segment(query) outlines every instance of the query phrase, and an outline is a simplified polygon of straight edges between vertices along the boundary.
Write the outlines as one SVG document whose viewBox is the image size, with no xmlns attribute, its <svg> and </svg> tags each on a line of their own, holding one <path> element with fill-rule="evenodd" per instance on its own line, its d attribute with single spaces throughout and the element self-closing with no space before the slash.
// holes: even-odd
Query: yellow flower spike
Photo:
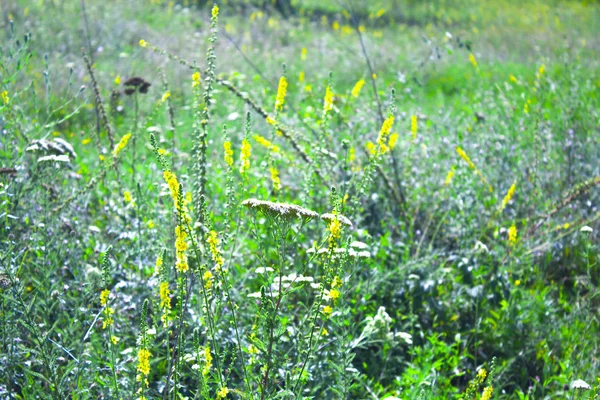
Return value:
<svg viewBox="0 0 600 400">
<path fill-rule="evenodd" d="M 200 73 L 197 70 L 192 76 L 192 78 L 193 82 L 192 87 L 196 87 L 200 85 L 200 81 L 201 77 Z"/>
<path fill-rule="evenodd" d="M 298 80 L 301 84 L 304 81 L 305 77 L 305 73 L 306 72 L 302 71 L 299 73 Z"/>
<path fill-rule="evenodd" d="M 502 212 L 506 206 L 510 201 L 514 195 L 516 190 L 516 180 L 515 180 L 507 192 L 507 193 L 504 198 L 499 209 L 500 212 Z"/>
<path fill-rule="evenodd" d="M 109 298 L 110 292 L 108 289 L 106 289 L 102 291 L 100 295 L 100 303 L 103 308 L 106 305 Z"/>
<path fill-rule="evenodd" d="M 332 110 L 333 104 L 333 93 L 331 90 L 330 86 L 327 86 L 325 95 L 324 100 L 323 115 L 326 116 L 328 112 Z"/>
<path fill-rule="evenodd" d="M 516 244 L 517 240 L 517 229 L 515 224 L 513 223 L 510 227 L 508 231 L 508 241 L 510 246 L 514 246 Z"/>
<path fill-rule="evenodd" d="M 307 59 L 307 49 L 305 46 L 303 49 L 302 47 L 301 54 L 301 60 L 304 61 Z"/>
<path fill-rule="evenodd" d="M 229 392 L 229 389 L 226 387 L 221 387 L 217 393 L 217 400 L 225 399 L 227 396 Z"/>
<path fill-rule="evenodd" d="M 117 75 L 114 81 L 115 85 L 118 85 L 116 86 L 120 85 L 121 81 L 121 79 L 120 75 Z"/>
<path fill-rule="evenodd" d="M 139 45 L 142 47 L 147 47 L 148 43 L 144 40 L 143 39 L 139 41 Z"/>
<path fill-rule="evenodd" d="M 281 189 L 281 183 L 278 170 L 275 168 L 271 167 L 270 169 L 272 184 L 273 182 L 273 189 L 276 193 L 277 192 Z"/>
<path fill-rule="evenodd" d="M 539 69 L 538 71 L 540 76 L 544 74 L 545 70 L 545 65 L 542 64 Z"/>
<path fill-rule="evenodd" d="M 482 395 L 481 400 L 490 400 L 492 397 L 493 391 L 493 387 L 491 386 L 487 386 L 483 391 Z"/>
<path fill-rule="evenodd" d="M 474 164 L 471 160 L 470 158 L 464 151 L 461 147 L 457 146 L 456 149 L 456 151 L 463 160 L 468 163 L 469 168 L 474 169 L 475 169 L 475 165 Z"/>
<path fill-rule="evenodd" d="M 171 308 L 170 291 L 168 282 L 161 282 L 159 288 L 160 306 L 163 310 L 167 310 Z"/>
<path fill-rule="evenodd" d="M 266 122 L 271 125 L 274 126 L 276 125 L 276 120 L 270 116 L 267 116 L 266 118 Z"/>
<path fill-rule="evenodd" d="M 451 183 L 455 173 L 455 166 L 452 166 L 452 167 L 448 173 L 445 180 L 445 186 L 447 186 Z"/>
<path fill-rule="evenodd" d="M 327 317 L 328 317 L 332 314 L 333 310 L 333 308 L 331 306 L 327 305 L 322 310 L 323 315 Z"/>
<path fill-rule="evenodd" d="M 361 90 L 365 83 L 364 79 L 360 79 L 354 86 L 351 92 L 351 96 L 355 98 L 357 98 L 359 95 Z"/>
<path fill-rule="evenodd" d="M 242 142 L 241 154 L 241 158 L 240 173 L 244 174 L 249 170 L 250 166 L 251 146 L 248 140 L 244 139 Z"/>
<path fill-rule="evenodd" d="M 469 55 L 469 60 L 472 65 L 476 68 L 478 68 L 478 64 L 476 60 L 474 55 L 471 52 Z"/>
<path fill-rule="evenodd" d="M 388 143 L 388 146 L 390 150 L 393 150 L 397 141 L 399 137 L 399 135 L 398 133 L 394 133 L 390 135 Z"/>
<path fill-rule="evenodd" d="M 224 149 L 224 160 L 229 167 L 231 167 L 234 163 L 232 146 L 230 141 L 226 141 L 223 145 Z"/>
<path fill-rule="evenodd" d="M 170 96 L 170 92 L 168 91 L 166 92 L 165 92 L 161 98 L 161 102 L 164 103 Z"/>
<path fill-rule="evenodd" d="M 213 19 L 218 17 L 219 13 L 219 7 L 216 5 L 214 5 L 211 11 L 212 17 Z"/>
<path fill-rule="evenodd" d="M 287 80 L 284 76 L 280 77 L 276 98 L 275 107 L 275 111 L 281 111 L 285 102 L 285 98 L 287 91 L 287 87 L 288 85 Z"/>
<path fill-rule="evenodd" d="M 115 147 L 115 149 L 113 151 L 113 156 L 117 157 L 119 153 L 124 149 L 128 142 L 131 136 L 131 133 L 127 133 L 129 134 L 124 135 L 119 142 Z"/>
<path fill-rule="evenodd" d="M 417 136 L 418 124 L 418 120 L 416 115 L 412 115 L 411 118 L 411 132 L 413 140 L 416 140 Z"/>
<path fill-rule="evenodd" d="M 141 373 L 144 376 L 148 376 L 150 371 L 150 361 L 151 353 L 146 349 L 140 349 L 138 352 L 138 362 L 137 371 Z"/>
</svg>

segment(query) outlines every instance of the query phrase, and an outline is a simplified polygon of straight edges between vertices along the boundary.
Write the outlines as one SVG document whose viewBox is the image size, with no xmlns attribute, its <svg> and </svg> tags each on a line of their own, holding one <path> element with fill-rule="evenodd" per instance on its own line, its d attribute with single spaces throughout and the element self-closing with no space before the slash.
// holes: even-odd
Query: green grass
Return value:
<svg viewBox="0 0 600 400">
<path fill-rule="evenodd" d="M 592 398 L 600 393 L 598 294 L 600 152 L 599 133 L 600 65 L 597 61 L 599 4 L 579 1 L 391 1 L 364 2 L 296 1 L 229 1 L 220 5 L 217 40 L 212 46 L 210 8 L 203 2 L 37 2 L 14 0 L 5 3 L 0 55 L 0 222 L 0 398 L 84 399 L 107 398 L 225 398 L 254 399 L 276 398 L 471 399 L 489 399 Z M 336 212 L 350 219 L 351 227 L 320 219 L 289 219 L 289 214 L 244 206 L 241 202 L 251 198 L 300 206 L 320 214 Z M 111 130 L 98 118 L 93 81 L 80 52 L 88 52 Z M 147 94 L 124 95 L 125 81 L 136 75 L 152 83 Z M 378 146 L 383 120 L 393 115 L 393 150 Z M 278 81 L 284 73 L 289 83 L 283 109 L 274 112 Z M 172 170 L 182 190 L 179 200 L 165 180 L 162 169 Z M 266 110 L 281 125 L 271 126 L 255 108 Z M 249 168 L 242 168 L 245 144 L 251 144 Z M 176 252 L 176 226 L 188 236 Z M 327 86 L 333 94 L 331 110 L 323 111 Z M 225 143 L 232 145 L 233 165 L 224 160 Z M 150 352 L 148 371 L 138 365 L 146 350 Z M 115 157 L 115 145 L 130 132 L 129 140 Z M 593 386 L 589 390 L 572 388 L 578 378 Z M 350 94 L 360 79 L 366 81 L 357 98 Z M 200 85 L 193 87 L 194 64 L 201 73 Z M 260 144 L 257 135 L 275 144 L 276 150 Z M 350 16 L 357 16 L 364 48 Z M 171 60 L 161 49 L 186 61 Z M 185 253 L 189 270 L 180 268 Z M 459 155 L 462 148 L 472 165 Z"/>
</svg>

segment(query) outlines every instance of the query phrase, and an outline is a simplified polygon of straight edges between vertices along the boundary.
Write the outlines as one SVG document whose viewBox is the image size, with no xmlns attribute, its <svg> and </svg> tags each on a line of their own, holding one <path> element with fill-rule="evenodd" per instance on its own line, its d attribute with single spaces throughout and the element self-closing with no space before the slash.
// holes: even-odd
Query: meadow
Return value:
<svg viewBox="0 0 600 400">
<path fill-rule="evenodd" d="M 141 0 L 3 0 L 0 53 L 0 399 L 587 399 L 600 399 L 600 3 L 596 1 L 543 0 L 224 0 L 220 2 Z"/>
</svg>

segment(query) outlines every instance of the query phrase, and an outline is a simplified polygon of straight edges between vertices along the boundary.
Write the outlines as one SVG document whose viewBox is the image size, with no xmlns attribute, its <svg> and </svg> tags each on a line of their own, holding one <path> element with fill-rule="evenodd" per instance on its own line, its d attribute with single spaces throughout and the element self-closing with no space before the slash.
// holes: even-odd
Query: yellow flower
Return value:
<svg viewBox="0 0 600 400">
<path fill-rule="evenodd" d="M 545 70 L 545 65 L 542 64 L 539 69 L 539 74 L 540 76 L 544 74 Z"/>
<path fill-rule="evenodd" d="M 351 92 L 351 96 L 357 98 L 359 95 L 361 90 L 365 83 L 364 79 L 360 79 L 354 86 Z"/>
<path fill-rule="evenodd" d="M 176 239 L 175 243 L 176 251 L 176 269 L 180 272 L 184 273 L 188 271 L 189 267 L 187 260 L 187 257 L 185 253 L 188 247 L 188 243 L 186 241 L 187 234 L 184 229 L 183 225 L 179 225 L 175 227 Z"/>
<path fill-rule="evenodd" d="M 271 125 L 276 125 L 276 120 L 270 116 L 267 116 L 266 118 L 266 122 Z"/>
<path fill-rule="evenodd" d="M 330 238 L 333 239 L 339 239 L 341 236 L 341 223 L 339 219 L 333 219 L 330 223 L 329 228 L 330 234 Z"/>
<path fill-rule="evenodd" d="M 338 30 L 340 29 L 340 25 L 339 22 L 335 21 L 332 24 L 332 28 L 337 31 Z"/>
<path fill-rule="evenodd" d="M 113 335 L 110 339 L 113 345 L 116 345 L 120 340 L 119 338 Z"/>
<path fill-rule="evenodd" d="M 119 142 L 115 147 L 114 151 L 113 149 L 113 154 L 115 157 L 124 149 L 128 142 L 131 136 L 131 133 L 127 133 L 129 134 L 124 135 Z"/>
<path fill-rule="evenodd" d="M 333 308 L 330 306 L 328 305 L 324 307 L 322 311 L 323 315 L 325 315 L 327 317 L 331 315 L 333 311 Z"/>
<path fill-rule="evenodd" d="M 452 166 L 452 167 L 448 173 L 445 180 L 445 186 L 448 186 L 451 182 L 455 173 L 455 166 Z"/>
<path fill-rule="evenodd" d="M 516 83 L 518 82 L 518 80 L 514 75 L 510 74 L 509 79 L 511 82 Z"/>
<path fill-rule="evenodd" d="M 366 144 L 367 149 L 370 154 L 374 156 L 375 155 L 377 154 L 377 146 L 373 143 L 369 141 L 367 141 Z"/>
<path fill-rule="evenodd" d="M 340 296 L 340 292 L 336 289 L 331 289 L 329 292 L 329 296 L 335 303 L 337 300 Z"/>
<path fill-rule="evenodd" d="M 92 139 L 90 138 L 86 138 L 82 140 L 82 144 L 85 145 L 89 144 L 90 142 L 91 144 Z"/>
<path fill-rule="evenodd" d="M 213 281 L 213 276 L 212 272 L 207 270 L 203 275 L 204 285 L 206 289 L 210 289 L 212 285 Z"/>
<path fill-rule="evenodd" d="M 168 186 L 170 190 L 172 199 L 173 199 L 175 206 L 177 207 L 178 198 L 179 192 L 179 184 L 176 175 L 172 172 L 168 170 L 163 172 L 163 175 L 164 179 Z"/>
<path fill-rule="evenodd" d="M 477 68 L 478 68 L 478 65 L 474 55 L 471 52 L 469 55 L 469 60 L 474 67 Z"/>
<path fill-rule="evenodd" d="M 516 243 L 517 239 L 517 229 L 515 224 L 513 223 L 510 227 L 508 231 L 508 241 L 510 246 L 512 246 Z"/>
<path fill-rule="evenodd" d="M 471 169 L 475 169 L 475 165 L 474 164 L 469 157 L 464 151 L 462 148 L 457 146 L 456 149 L 456 151 L 463 160 L 468 164 Z"/>
<path fill-rule="evenodd" d="M 121 81 L 121 79 L 120 75 L 117 75 L 114 81 L 115 85 L 118 85 L 116 86 L 120 85 Z"/>
<path fill-rule="evenodd" d="M 217 393 L 217 400 L 223 399 L 226 398 L 226 397 L 229 392 L 228 388 L 226 387 L 221 387 Z"/>
<path fill-rule="evenodd" d="M 192 76 L 193 83 L 192 87 L 195 87 L 200 85 L 200 81 L 201 77 L 200 73 L 197 70 Z"/>
<path fill-rule="evenodd" d="M 389 135 L 394 122 L 394 116 L 390 114 L 383 123 L 378 137 L 377 142 L 379 145 L 379 152 L 384 155 L 390 149 L 386 144 L 387 138 Z"/>
<path fill-rule="evenodd" d="M 213 19 L 218 17 L 219 11 L 219 7 L 216 5 L 214 5 L 211 12 L 212 16 Z"/>
<path fill-rule="evenodd" d="M 137 371 L 141 373 L 142 375 L 146 376 L 149 374 L 150 370 L 150 365 L 149 360 L 150 362 L 151 353 L 146 349 L 139 349 L 138 354 L 138 362 Z"/>
<path fill-rule="evenodd" d="M 377 79 L 377 75 L 378 74 L 374 73 L 373 72 L 372 77 L 375 81 Z"/>
<path fill-rule="evenodd" d="M 329 334 L 328 330 L 325 328 L 324 327 L 321 331 L 321 335 L 324 336 L 328 336 Z"/>
<path fill-rule="evenodd" d="M 529 104 L 526 102 L 524 105 L 524 113 L 528 114 L 529 112 Z"/>
<path fill-rule="evenodd" d="M 209 373 L 212 366 L 212 362 L 213 358 L 211 354 L 210 346 L 206 346 L 204 350 L 205 361 L 205 365 L 202 371 L 202 373 L 205 377 Z"/>
<path fill-rule="evenodd" d="M 163 264 L 163 260 L 161 256 L 159 255 L 156 260 L 155 266 L 155 270 L 154 275 L 157 276 L 159 275 L 160 271 L 161 268 Z"/>
<path fill-rule="evenodd" d="M 279 153 L 280 152 L 280 148 L 267 139 L 259 135 L 254 135 L 253 137 L 259 144 L 272 151 L 275 153 Z"/>
<path fill-rule="evenodd" d="M 303 49 L 302 47 L 301 54 L 301 59 L 302 61 L 306 60 L 307 56 L 307 49 L 305 46 Z"/>
<path fill-rule="evenodd" d="M 124 194 L 124 199 L 126 203 L 132 203 L 133 198 L 132 197 L 130 192 L 129 191 L 125 191 Z"/>
<path fill-rule="evenodd" d="M 340 276 L 335 276 L 331 284 L 331 286 L 334 290 L 337 287 L 341 287 L 342 285 L 342 280 L 338 277 Z"/>
<path fill-rule="evenodd" d="M 217 232 L 212 229 L 209 233 L 207 240 L 212 255 L 212 259 L 216 264 L 219 268 L 223 266 L 224 260 L 218 247 L 219 241 Z"/>
<path fill-rule="evenodd" d="M 500 207 L 500 211 L 501 213 L 512 198 L 513 197 L 516 190 L 516 180 L 515 180 L 509 189 L 507 193 L 504 198 Z"/>
<path fill-rule="evenodd" d="M 487 386 L 483 391 L 482 395 L 481 400 L 490 400 L 492 396 L 493 392 L 493 387 L 491 386 Z"/>
<path fill-rule="evenodd" d="M 271 179 L 273 184 L 273 188 L 275 192 L 279 191 L 281 188 L 281 183 L 278 170 L 276 168 L 270 167 Z"/>
<path fill-rule="evenodd" d="M 104 311 L 105 317 L 103 321 L 103 329 L 105 329 L 112 325 L 114 322 L 114 318 L 113 320 L 112 316 L 114 313 L 114 309 L 111 307 L 106 307 Z"/>
<path fill-rule="evenodd" d="M 155 224 L 153 220 L 148 220 L 147 223 L 147 225 L 149 229 L 153 229 L 155 226 Z"/>
<path fill-rule="evenodd" d="M 251 146 L 248 140 L 244 139 L 242 142 L 241 153 L 241 157 L 240 174 L 244 174 L 249 170 L 250 166 Z"/>
<path fill-rule="evenodd" d="M 226 141 L 223 145 L 224 149 L 224 159 L 227 165 L 231 167 L 232 166 L 234 162 L 233 157 L 233 153 L 232 146 L 230 141 Z"/>
<path fill-rule="evenodd" d="M 161 99 L 162 100 L 160 101 L 164 103 L 170 96 L 170 92 L 168 91 L 164 93 Z"/>
<path fill-rule="evenodd" d="M 417 116 L 413 115 L 411 117 L 411 131 L 413 139 L 414 140 L 416 140 L 417 136 L 417 132 L 418 126 Z"/>
<path fill-rule="evenodd" d="M 481 368 L 478 372 L 477 374 L 477 378 L 479 381 L 483 381 L 487 375 L 487 370 L 486 372 L 485 368 Z"/>
<path fill-rule="evenodd" d="M 144 40 L 143 39 L 139 41 L 140 46 L 143 47 L 147 47 L 148 43 Z"/>
<path fill-rule="evenodd" d="M 309 93 L 312 93 L 312 85 L 305 85 L 304 90 Z"/>
<path fill-rule="evenodd" d="M 100 302 L 101 306 L 105 306 L 107 303 L 110 293 L 111 292 L 107 289 L 106 289 L 102 291 L 100 295 Z"/>
<path fill-rule="evenodd" d="M 285 102 L 285 97 L 287 92 L 287 88 L 288 84 L 286 79 L 285 76 L 280 77 L 276 98 L 275 107 L 275 111 L 281 111 Z"/>
<path fill-rule="evenodd" d="M 164 309 L 170 309 L 171 307 L 170 294 L 169 286 L 168 282 L 161 282 L 159 287 L 160 307 Z"/>
<path fill-rule="evenodd" d="M 323 114 L 326 115 L 332 109 L 333 105 L 333 93 L 331 90 L 330 86 L 327 86 L 324 101 Z"/>
<path fill-rule="evenodd" d="M 522 283 L 521 282 L 520 280 L 515 280 L 514 284 L 516 285 L 514 286 L 518 286 Z"/>
</svg>

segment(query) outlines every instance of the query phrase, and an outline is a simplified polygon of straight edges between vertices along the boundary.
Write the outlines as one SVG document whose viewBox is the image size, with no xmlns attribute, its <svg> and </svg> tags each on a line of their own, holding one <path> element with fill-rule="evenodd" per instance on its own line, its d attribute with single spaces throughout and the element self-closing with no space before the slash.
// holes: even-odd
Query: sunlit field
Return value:
<svg viewBox="0 0 600 400">
<path fill-rule="evenodd" d="M 376 399 L 596 399 L 600 397 L 600 6 L 597 1 L 485 0 L 318 0 L 126 1 L 104 0 L 3 0 L 0 47 L 0 399 Z"/>
</svg>

